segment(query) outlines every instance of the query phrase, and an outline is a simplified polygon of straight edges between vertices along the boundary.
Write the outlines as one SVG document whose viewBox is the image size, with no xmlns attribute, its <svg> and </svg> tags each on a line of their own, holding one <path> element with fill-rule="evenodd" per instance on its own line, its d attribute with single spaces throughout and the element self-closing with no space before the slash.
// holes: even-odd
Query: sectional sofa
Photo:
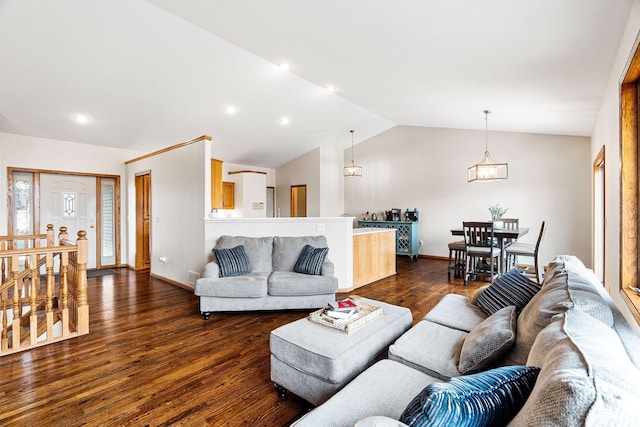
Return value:
<svg viewBox="0 0 640 427">
<path fill-rule="evenodd" d="M 356 426 L 485 425 L 487 421 L 509 426 L 639 426 L 640 418 L 637 409 L 640 402 L 640 340 L 591 271 L 573 256 L 558 256 L 550 263 L 541 286 L 523 281 L 517 272 L 509 273 L 489 287 L 482 288 L 471 299 L 458 295 L 446 295 L 427 315 L 389 347 L 388 357 L 368 368 L 328 400 L 295 422 L 294 426 Z"/>
<path fill-rule="evenodd" d="M 203 277 L 196 281 L 195 293 L 200 299 L 200 309 L 203 319 L 208 319 L 211 312 L 228 311 L 241 311 L 320 308 L 335 300 L 335 295 L 338 289 L 338 281 L 334 273 L 334 265 L 328 256 L 329 249 L 325 236 L 298 236 L 252 237 L 223 235 L 216 241 L 216 246 L 212 251 L 213 260 L 205 265 Z"/>
</svg>

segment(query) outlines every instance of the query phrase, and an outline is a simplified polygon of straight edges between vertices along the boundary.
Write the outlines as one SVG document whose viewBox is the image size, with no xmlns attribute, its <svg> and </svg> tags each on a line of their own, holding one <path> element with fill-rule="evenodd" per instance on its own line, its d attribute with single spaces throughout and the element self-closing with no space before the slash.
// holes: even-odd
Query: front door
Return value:
<svg viewBox="0 0 640 427">
<path fill-rule="evenodd" d="M 40 224 L 45 230 L 40 230 L 41 234 L 46 232 L 46 225 L 53 224 L 57 227 L 66 225 L 69 238 L 75 241 L 79 230 L 86 230 L 89 243 L 89 256 L 87 268 L 96 268 L 97 264 L 96 259 L 96 177 L 40 173 Z"/>
</svg>

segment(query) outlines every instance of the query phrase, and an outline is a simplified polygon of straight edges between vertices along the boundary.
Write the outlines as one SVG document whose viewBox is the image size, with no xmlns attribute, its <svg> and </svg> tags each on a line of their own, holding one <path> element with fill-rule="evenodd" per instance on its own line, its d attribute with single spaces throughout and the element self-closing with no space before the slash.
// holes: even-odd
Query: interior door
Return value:
<svg viewBox="0 0 640 427">
<path fill-rule="evenodd" d="M 151 225 L 151 178 L 149 173 L 135 176 L 136 196 L 136 262 L 135 266 L 136 270 L 141 269 L 146 269 L 151 267 L 151 251 L 150 247 Z"/>
<path fill-rule="evenodd" d="M 97 264 L 96 259 L 96 177 L 41 173 L 40 178 L 40 215 L 41 233 L 45 233 L 47 224 L 54 224 L 56 228 L 66 225 L 70 240 L 76 240 L 78 231 L 83 230 L 87 231 L 87 238 L 89 242 L 89 255 L 87 268 L 96 268 Z"/>
<path fill-rule="evenodd" d="M 307 199 L 306 184 L 301 185 L 291 185 L 291 193 L 290 197 L 291 205 L 290 207 L 291 217 L 306 217 Z"/>
</svg>

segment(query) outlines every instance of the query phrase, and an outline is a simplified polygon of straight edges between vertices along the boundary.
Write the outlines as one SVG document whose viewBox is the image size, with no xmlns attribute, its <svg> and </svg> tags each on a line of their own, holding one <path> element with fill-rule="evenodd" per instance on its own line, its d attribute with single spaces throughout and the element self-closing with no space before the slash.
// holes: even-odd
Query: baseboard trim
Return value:
<svg viewBox="0 0 640 427">
<path fill-rule="evenodd" d="M 419 254 L 418 257 L 422 258 L 438 260 L 443 260 L 447 261 L 448 260 L 448 256 L 444 256 L 428 255 Z"/>
<path fill-rule="evenodd" d="M 154 273 L 150 273 L 150 277 L 161 280 L 172 285 L 188 290 L 193 291 L 195 290 L 195 286 L 180 282 L 170 279 L 160 275 Z"/>
</svg>

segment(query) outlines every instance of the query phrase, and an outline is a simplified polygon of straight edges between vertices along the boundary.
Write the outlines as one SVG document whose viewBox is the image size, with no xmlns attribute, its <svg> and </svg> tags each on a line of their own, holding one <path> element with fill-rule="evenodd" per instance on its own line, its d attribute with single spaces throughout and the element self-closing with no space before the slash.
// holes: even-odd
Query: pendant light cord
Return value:
<svg viewBox="0 0 640 427">
<path fill-rule="evenodd" d="M 352 167 L 354 164 L 354 134 L 355 130 L 350 130 L 351 134 L 352 144 L 352 160 Z"/>
<path fill-rule="evenodd" d="M 488 114 L 492 113 L 491 112 L 490 110 L 484 110 L 485 116 L 485 154 L 488 154 Z"/>
</svg>

